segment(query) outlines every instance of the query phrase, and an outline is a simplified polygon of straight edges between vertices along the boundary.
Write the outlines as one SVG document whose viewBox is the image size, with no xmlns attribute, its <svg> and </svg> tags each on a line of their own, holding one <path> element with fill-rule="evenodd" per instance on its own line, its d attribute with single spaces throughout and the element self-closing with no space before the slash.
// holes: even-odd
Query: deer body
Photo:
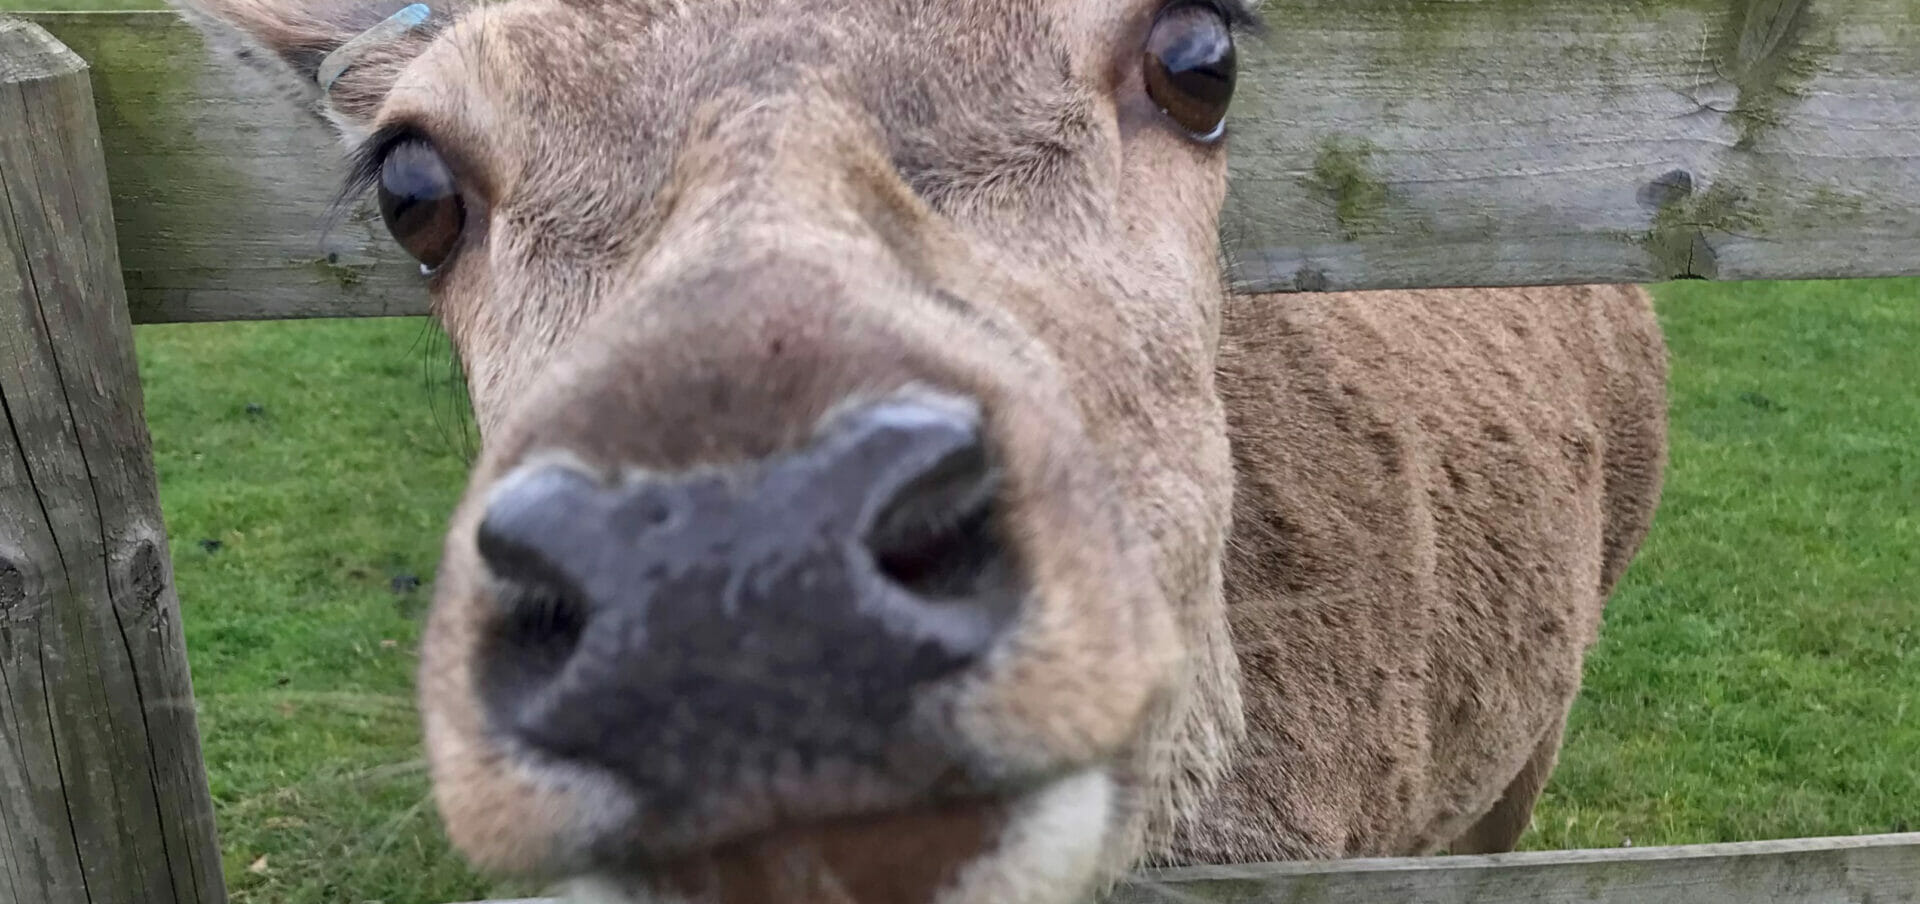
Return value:
<svg viewBox="0 0 1920 904">
<path fill-rule="evenodd" d="M 1248 727 L 1224 790 L 1188 824 L 1175 854 L 1182 861 L 1212 862 L 1507 850 L 1519 835 L 1558 749 L 1566 710 L 1578 690 L 1582 657 L 1598 631 L 1602 605 L 1644 535 L 1657 499 L 1664 452 L 1664 348 L 1644 292 L 1623 286 L 1242 297 L 1227 303 L 1220 380 L 1235 448 L 1237 493 L 1225 584 Z"/>
<path fill-rule="evenodd" d="M 1229 0 L 526 0 L 435 8 L 424 26 L 380 29 L 398 3 L 207 0 L 207 10 L 311 79 L 329 59 L 321 109 L 341 126 L 398 242 L 431 272 L 425 286 L 465 365 L 486 448 L 450 528 L 422 658 L 419 689 L 437 799 L 454 842 L 484 868 L 571 881 L 583 895 L 611 900 L 1061 904 L 1082 899 L 1135 863 L 1506 849 L 1519 834 L 1553 760 L 1604 600 L 1647 529 L 1664 459 L 1664 350 L 1644 291 L 1606 286 L 1227 299 L 1216 256 L 1236 30 L 1248 14 Z"/>
</svg>

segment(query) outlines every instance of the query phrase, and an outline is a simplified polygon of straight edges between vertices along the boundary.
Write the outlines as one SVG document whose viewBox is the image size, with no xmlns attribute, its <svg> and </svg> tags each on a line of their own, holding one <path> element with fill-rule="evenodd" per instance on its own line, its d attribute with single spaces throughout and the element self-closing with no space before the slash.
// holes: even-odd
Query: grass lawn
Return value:
<svg viewBox="0 0 1920 904">
<path fill-rule="evenodd" d="M 1920 280 L 1830 283 L 1662 286 L 1658 297 L 1673 352 L 1672 470 L 1654 535 L 1612 604 L 1560 765 L 1525 844 L 1535 848 L 1700 842 L 1911 830 L 1920 817 L 1920 465 Z M 511 892 L 470 875 L 443 842 L 428 795 L 409 684 L 442 527 L 460 487 L 467 458 L 443 341 L 420 320 L 141 327 L 137 337 L 226 868 L 235 902 L 445 902 Z M 153 5 L 82 0 L 26 0 L 35 9 Z"/>
<path fill-rule="evenodd" d="M 1612 606 L 1562 762 L 1525 844 L 1531 847 L 1638 845 L 1894 831 L 1920 824 L 1920 688 L 1920 511 L 1920 280 L 1822 284 L 1670 285 L 1659 292 L 1674 359 L 1672 472 L 1655 533 Z M 450 407 L 444 347 L 420 320 L 141 327 L 138 341 L 228 871 L 237 901 L 453 901 L 487 891 L 445 849 L 426 798 L 408 682 L 439 529 L 458 491 L 466 458 Z"/>
<path fill-rule="evenodd" d="M 1671 470 L 1653 534 L 1613 602 L 1570 725 L 1570 739 L 1527 843 L 1534 848 L 1698 842 L 1912 830 L 1920 825 L 1920 354 L 1920 280 L 1837 283 L 1673 284 L 1656 290 L 1672 354 Z"/>
<path fill-rule="evenodd" d="M 444 523 L 462 483 L 466 460 L 454 415 L 444 342 L 423 320 L 142 326 L 136 336 L 200 713 L 200 724 L 231 890 L 237 904 L 249 902 L 446 902 L 480 897 L 491 889 L 468 874 L 445 845 L 429 801 L 411 689 L 417 642 Z"/>
</svg>

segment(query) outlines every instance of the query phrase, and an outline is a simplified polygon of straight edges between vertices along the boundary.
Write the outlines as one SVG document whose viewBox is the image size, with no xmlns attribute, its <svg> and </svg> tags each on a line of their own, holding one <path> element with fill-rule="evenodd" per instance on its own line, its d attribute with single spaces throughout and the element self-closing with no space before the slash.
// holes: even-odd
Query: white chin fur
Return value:
<svg viewBox="0 0 1920 904">
<path fill-rule="evenodd" d="M 1087 771 L 1068 777 L 1021 801 L 993 851 L 964 867 L 956 883 L 937 896 L 934 904 L 1077 904 L 1095 889 L 1113 821 L 1114 789 L 1110 778 L 1102 771 Z"/>
<path fill-rule="evenodd" d="M 1010 820 L 991 852 L 963 867 L 955 882 L 928 902 L 876 902 L 872 904 L 1079 904 L 1095 889 L 1113 819 L 1114 788 L 1105 772 L 1089 771 L 1070 776 L 1018 802 Z M 699 904 L 686 899 L 590 878 L 572 881 L 565 891 L 569 904 Z"/>
</svg>

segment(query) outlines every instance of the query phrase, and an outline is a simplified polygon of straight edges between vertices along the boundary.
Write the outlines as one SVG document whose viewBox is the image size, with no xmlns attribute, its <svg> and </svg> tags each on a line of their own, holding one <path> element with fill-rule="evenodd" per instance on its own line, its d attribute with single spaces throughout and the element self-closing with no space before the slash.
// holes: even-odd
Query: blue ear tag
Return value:
<svg viewBox="0 0 1920 904">
<path fill-rule="evenodd" d="M 432 14 L 430 8 L 425 3 L 415 3 L 403 8 L 382 22 L 341 45 L 322 59 L 315 78 L 323 91 L 330 91 L 333 85 L 369 47 L 397 39 L 428 21 Z"/>
</svg>

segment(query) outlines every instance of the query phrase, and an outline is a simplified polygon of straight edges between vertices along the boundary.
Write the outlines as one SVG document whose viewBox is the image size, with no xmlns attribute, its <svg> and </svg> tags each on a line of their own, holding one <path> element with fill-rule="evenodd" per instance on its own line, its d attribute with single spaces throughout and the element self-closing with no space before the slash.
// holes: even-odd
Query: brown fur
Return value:
<svg viewBox="0 0 1920 904">
<path fill-rule="evenodd" d="M 1222 395 L 1227 399 L 1239 481 L 1226 584 L 1249 728 L 1226 789 L 1184 833 L 1178 856 L 1190 860 L 1277 859 L 1430 852 L 1455 842 L 1510 789 L 1518 796 L 1474 836 L 1504 842 L 1464 846 L 1507 848 L 1518 835 L 1552 757 L 1606 598 L 1644 532 L 1657 497 L 1664 444 L 1663 349 L 1643 290 L 1597 287 L 1254 297 L 1229 303 L 1222 343 Z"/>
<path fill-rule="evenodd" d="M 844 784 L 803 799 L 809 813 L 873 812 L 865 824 L 784 825 L 615 884 L 627 896 L 688 894 L 688 869 L 724 861 L 734 879 L 704 889 L 718 900 L 767 900 L 800 850 L 834 881 L 783 885 L 790 901 L 1068 902 L 1145 854 L 1177 862 L 1383 854 L 1511 845 L 1550 766 L 1602 605 L 1649 523 L 1663 463 L 1664 352 L 1644 291 L 1611 287 L 1225 298 L 1214 236 L 1225 183 L 1223 148 L 1192 143 L 1144 97 L 1137 61 L 1156 4 L 1129 0 L 519 0 L 443 11 L 433 28 L 376 51 L 346 75 L 324 108 L 350 134 L 405 121 L 430 134 L 475 196 L 477 221 L 459 258 L 434 284 L 436 310 L 461 350 L 488 448 L 448 537 L 420 678 L 437 797 L 454 841 L 483 866 L 549 876 L 605 875 L 609 857 L 692 831 L 629 812 L 606 777 L 531 760 L 493 738 L 475 701 L 472 657 L 493 613 L 472 538 L 489 486 L 520 463 L 558 455 L 608 473 L 725 466 L 795 447 L 831 412 L 858 399 L 929 389 L 977 398 L 1008 479 L 1008 538 L 1036 589 L 1015 630 L 982 668 L 923 701 L 973 772 L 1050 786 L 951 811 L 850 767 Z M 400 4 L 206 0 L 209 10 L 302 69 Z M 894 883 L 883 875 L 905 859 L 918 869 Z M 892 825 L 917 837 L 872 845 Z"/>
</svg>

